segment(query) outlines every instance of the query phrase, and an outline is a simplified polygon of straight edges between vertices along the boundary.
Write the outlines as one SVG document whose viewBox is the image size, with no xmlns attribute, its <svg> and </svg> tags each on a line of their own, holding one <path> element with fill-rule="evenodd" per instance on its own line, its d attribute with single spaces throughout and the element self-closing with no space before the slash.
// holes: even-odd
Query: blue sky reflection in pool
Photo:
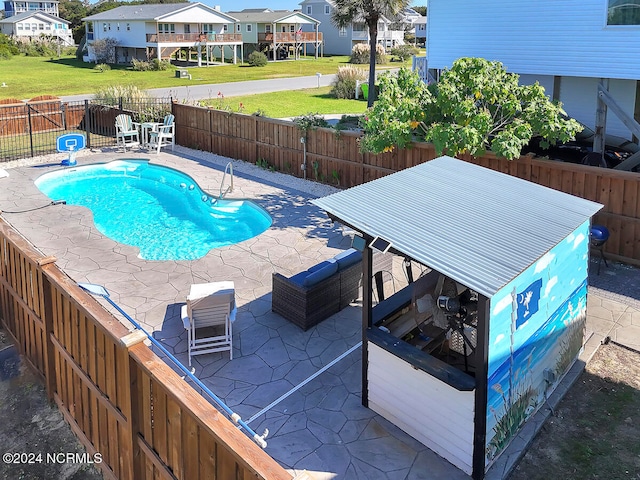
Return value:
<svg viewBox="0 0 640 480">
<path fill-rule="evenodd" d="M 204 193 L 192 178 L 176 170 L 156 165 L 151 165 L 145 160 L 119 160 L 112 162 L 85 166 L 50 172 L 38 178 L 35 183 L 39 189 L 53 200 L 66 200 L 67 204 L 84 206 L 92 210 L 96 227 L 100 232 L 118 242 L 140 248 L 140 258 L 150 260 L 191 260 L 201 258 L 212 249 L 240 242 L 260 234 L 271 226 L 271 218 L 262 208 L 247 200 L 220 200 Z"/>
</svg>

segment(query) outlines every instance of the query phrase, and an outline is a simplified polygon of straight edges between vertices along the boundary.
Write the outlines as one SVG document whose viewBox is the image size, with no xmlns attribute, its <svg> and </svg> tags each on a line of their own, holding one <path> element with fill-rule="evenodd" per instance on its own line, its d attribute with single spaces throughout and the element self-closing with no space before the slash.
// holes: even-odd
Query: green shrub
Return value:
<svg viewBox="0 0 640 480">
<path fill-rule="evenodd" d="M 356 86 L 358 80 L 362 81 L 366 81 L 368 77 L 367 71 L 354 66 L 347 65 L 339 67 L 335 78 L 332 84 L 331 94 L 340 99 L 354 99 Z"/>
<path fill-rule="evenodd" d="M 111 69 L 111 68 L 108 64 L 102 63 L 100 64 L 96 64 L 94 68 L 94 70 L 96 70 L 102 73 L 106 71 L 112 70 Z"/>
<path fill-rule="evenodd" d="M 12 55 L 8 45 L 6 45 L 0 44 L 0 60 L 4 60 L 9 59 L 13 56 Z"/>
<path fill-rule="evenodd" d="M 135 71 L 147 71 L 151 70 L 151 65 L 149 62 L 140 60 L 134 58 L 131 62 L 132 68 Z"/>
<path fill-rule="evenodd" d="M 37 57 L 52 57 L 57 55 L 57 49 L 48 43 L 43 41 L 42 42 L 38 42 L 28 43 L 21 43 L 19 47 L 20 52 L 26 56 Z"/>
<path fill-rule="evenodd" d="M 368 64 L 370 55 L 370 48 L 368 43 L 358 43 L 353 46 L 351 56 L 349 62 L 355 64 Z M 384 47 L 380 44 L 376 44 L 376 64 L 383 64 L 387 62 L 387 56 Z"/>
<path fill-rule="evenodd" d="M 262 67 L 266 66 L 268 61 L 266 56 L 264 53 L 257 51 L 253 51 L 248 57 L 248 64 L 252 66 L 261 67 Z"/>
<path fill-rule="evenodd" d="M 150 62 L 151 64 L 151 70 L 158 71 L 165 71 L 169 69 L 171 65 L 169 61 L 167 60 L 159 60 L 155 58 Z"/>
<path fill-rule="evenodd" d="M 411 45 L 405 45 L 400 45 L 395 47 L 390 50 L 390 53 L 392 57 L 392 61 L 404 62 L 420 51 L 417 48 Z"/>
</svg>

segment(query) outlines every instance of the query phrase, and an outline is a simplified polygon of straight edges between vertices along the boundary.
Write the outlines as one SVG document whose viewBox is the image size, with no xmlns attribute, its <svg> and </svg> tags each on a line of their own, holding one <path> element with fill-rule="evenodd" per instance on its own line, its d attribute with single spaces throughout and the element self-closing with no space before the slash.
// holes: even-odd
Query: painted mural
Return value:
<svg viewBox="0 0 640 480">
<path fill-rule="evenodd" d="M 490 464 L 508 444 L 521 426 L 542 405 L 575 360 L 582 347 L 586 317 L 587 276 L 589 246 L 589 223 L 585 222 L 562 241 L 492 297 L 488 355 L 489 359 L 488 380 L 486 464 Z"/>
</svg>

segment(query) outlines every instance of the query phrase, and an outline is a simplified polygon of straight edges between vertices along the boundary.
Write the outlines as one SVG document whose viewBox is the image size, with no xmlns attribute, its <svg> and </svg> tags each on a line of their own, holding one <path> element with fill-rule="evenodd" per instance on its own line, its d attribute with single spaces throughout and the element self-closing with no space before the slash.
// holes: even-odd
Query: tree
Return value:
<svg viewBox="0 0 640 480">
<path fill-rule="evenodd" d="M 438 83 L 427 87 L 415 73 L 402 69 L 396 77 L 384 75 L 381 81 L 379 98 L 374 107 L 370 109 L 363 123 L 365 134 L 361 142 L 361 149 L 377 153 L 405 147 L 417 136 L 433 143 L 439 156 L 445 151 L 452 155 L 468 152 L 473 155 L 480 155 L 489 150 L 497 155 L 510 159 L 518 158 L 522 149 L 535 135 L 543 138 L 542 145 L 571 140 L 582 128 L 577 121 L 567 118 L 560 103 L 549 99 L 540 84 L 518 85 L 518 75 L 507 72 L 501 62 L 491 62 L 481 58 L 462 58 L 455 61 L 450 69 L 443 72 Z"/>
<path fill-rule="evenodd" d="M 94 41 L 93 46 L 95 53 L 96 60 L 96 64 L 105 63 L 110 64 L 114 64 L 116 60 L 115 55 L 115 49 L 118 44 L 118 42 L 115 38 L 109 37 L 108 38 L 100 39 Z"/>
<path fill-rule="evenodd" d="M 423 16 L 426 16 L 427 14 L 427 9 L 426 5 L 422 6 L 412 6 L 411 8 L 418 13 Z"/>
<path fill-rule="evenodd" d="M 369 75 L 368 106 L 372 107 L 375 97 L 375 79 L 376 49 L 378 30 L 378 23 L 383 16 L 392 17 L 396 15 L 410 4 L 410 0 L 335 0 L 335 4 L 331 16 L 332 21 L 337 27 L 341 28 L 349 26 L 353 21 L 362 19 L 368 28 L 369 36 L 370 55 L 369 64 Z"/>
<path fill-rule="evenodd" d="M 60 17 L 70 22 L 70 27 L 73 33 L 74 41 L 79 44 L 85 32 L 83 21 L 82 23 L 82 18 L 88 16 L 89 9 L 84 3 L 79 0 L 61 0 L 59 4 L 59 11 Z"/>
</svg>

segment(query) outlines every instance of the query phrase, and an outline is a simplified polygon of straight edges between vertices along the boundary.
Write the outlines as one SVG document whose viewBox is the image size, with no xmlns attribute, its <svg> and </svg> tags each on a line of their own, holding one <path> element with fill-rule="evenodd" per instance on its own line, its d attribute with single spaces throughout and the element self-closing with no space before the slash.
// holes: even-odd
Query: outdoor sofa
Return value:
<svg viewBox="0 0 640 480">
<path fill-rule="evenodd" d="M 362 253 L 351 248 L 335 256 L 289 278 L 274 272 L 272 279 L 272 310 L 300 327 L 305 331 L 315 325 L 344 308 L 359 296 L 360 281 L 362 277 Z"/>
<path fill-rule="evenodd" d="M 349 249 L 335 256 L 289 278 L 274 272 L 272 279 L 272 311 L 281 315 L 288 320 L 306 330 L 346 307 L 354 300 L 359 297 L 362 274 L 362 253 L 354 249 Z M 393 255 L 374 251 L 373 256 L 373 272 L 381 272 L 386 274 L 385 279 L 380 273 L 380 280 L 383 284 L 386 278 L 392 278 Z"/>
</svg>

